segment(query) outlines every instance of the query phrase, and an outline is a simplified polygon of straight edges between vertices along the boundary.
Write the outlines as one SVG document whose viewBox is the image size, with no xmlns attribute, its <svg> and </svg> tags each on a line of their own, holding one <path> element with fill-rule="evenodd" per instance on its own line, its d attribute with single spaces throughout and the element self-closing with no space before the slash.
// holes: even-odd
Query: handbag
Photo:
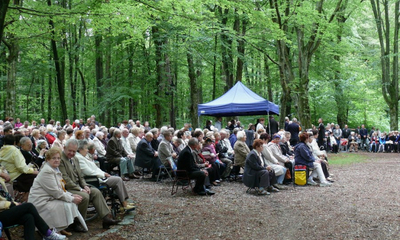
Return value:
<svg viewBox="0 0 400 240">
<path fill-rule="evenodd" d="M 296 165 L 295 168 L 295 174 L 294 172 L 295 178 L 295 184 L 298 185 L 306 185 L 307 183 L 307 177 L 308 179 L 307 172 L 307 167 L 304 165 Z"/>
<path fill-rule="evenodd" d="M 287 170 L 285 175 L 285 179 L 291 179 L 292 177 L 291 178 L 291 173 L 289 169 L 287 168 L 286 167 Z"/>
</svg>

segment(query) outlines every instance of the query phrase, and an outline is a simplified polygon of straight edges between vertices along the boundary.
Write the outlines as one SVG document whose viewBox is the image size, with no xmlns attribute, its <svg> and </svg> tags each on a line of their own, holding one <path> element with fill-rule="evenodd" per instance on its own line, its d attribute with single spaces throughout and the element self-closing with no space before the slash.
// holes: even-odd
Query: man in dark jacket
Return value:
<svg viewBox="0 0 400 240">
<path fill-rule="evenodd" d="M 325 127 L 323 123 L 323 119 L 321 118 L 319 118 L 318 123 L 319 123 L 318 130 L 318 138 L 317 143 L 318 141 L 318 145 L 321 149 L 321 146 L 325 147 L 322 149 L 326 149 L 325 144 L 324 137 L 325 139 Z"/>
<path fill-rule="evenodd" d="M 298 122 L 296 118 L 293 118 L 292 121 L 293 122 L 289 124 L 287 128 L 287 131 L 291 133 L 291 137 L 290 142 L 291 146 L 295 146 L 299 141 L 299 133 L 301 129 L 300 124 L 299 126 Z"/>
<path fill-rule="evenodd" d="M 269 121 L 267 127 L 267 133 L 268 133 L 272 136 L 279 131 L 279 123 L 273 118 L 275 117 L 271 115 L 270 117 L 269 115 Z"/>
<path fill-rule="evenodd" d="M 365 149 L 363 148 L 367 149 L 366 141 L 368 137 L 368 130 L 364 127 L 366 126 L 362 125 L 360 131 L 359 129 L 359 133 L 361 137 L 361 149 Z"/>
<path fill-rule="evenodd" d="M 159 166 L 162 165 L 162 164 L 158 156 L 158 152 L 154 150 L 152 146 L 151 147 L 151 142 L 153 139 L 153 135 L 151 132 L 147 132 L 144 138 L 139 142 L 137 146 L 136 153 L 135 165 L 139 167 L 152 169 L 152 179 L 155 180 L 159 170 Z"/>
<path fill-rule="evenodd" d="M 116 164 L 119 164 L 122 179 L 129 182 L 130 178 L 135 178 L 133 174 L 134 170 L 132 162 L 130 158 L 134 156 L 129 156 L 124 149 L 121 142 L 121 132 L 119 129 L 115 129 L 113 133 L 113 137 L 108 141 L 106 152 L 106 157 L 108 162 Z"/>
<path fill-rule="evenodd" d="M 187 145 L 180 153 L 178 159 L 177 169 L 180 170 L 186 170 L 190 179 L 194 179 L 196 180 L 196 184 L 194 188 L 193 189 L 194 193 L 198 194 L 199 195 L 211 195 L 215 194 L 215 193 L 205 188 L 204 183 L 205 179 L 208 174 L 207 170 L 202 170 L 198 168 L 195 162 L 192 152 L 194 149 L 198 148 L 199 144 L 197 139 L 195 138 L 191 138 L 188 143 L 188 147 Z"/>
</svg>

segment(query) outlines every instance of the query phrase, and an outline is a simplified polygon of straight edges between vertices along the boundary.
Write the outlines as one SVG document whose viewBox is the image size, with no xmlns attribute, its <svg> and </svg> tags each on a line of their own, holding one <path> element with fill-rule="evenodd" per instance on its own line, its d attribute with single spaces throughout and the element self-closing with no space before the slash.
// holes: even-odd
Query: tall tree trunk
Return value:
<svg viewBox="0 0 400 240">
<path fill-rule="evenodd" d="M 297 29 L 298 54 L 299 80 L 298 86 L 296 90 L 298 97 L 298 115 L 302 125 L 306 128 L 311 128 L 311 117 L 309 105 L 309 95 L 308 91 L 309 87 L 309 66 L 311 59 L 310 54 L 307 48 L 303 47 L 304 45 L 304 34 L 302 29 Z"/>
<path fill-rule="evenodd" d="M 266 82 L 267 87 L 267 91 L 268 99 L 269 101 L 273 102 L 272 85 L 272 80 L 270 74 L 269 64 L 268 62 L 268 58 L 264 53 L 264 75 L 266 78 L 265 82 Z"/>
<path fill-rule="evenodd" d="M 130 82 L 130 86 L 135 86 L 135 83 L 133 73 L 134 69 L 133 65 L 133 61 L 134 51 L 133 44 L 130 44 L 128 47 L 128 78 Z M 136 113 L 135 105 L 137 104 L 135 101 L 135 100 L 132 95 L 128 100 L 129 102 L 129 107 L 128 118 L 131 119 L 133 118 L 135 111 Z"/>
<path fill-rule="evenodd" d="M 245 45 L 244 38 L 246 34 L 247 22 L 247 16 L 244 14 L 243 13 L 242 20 L 242 28 L 238 38 L 238 44 L 237 48 L 238 54 L 237 62 L 236 77 L 236 81 L 242 81 L 243 75 L 243 70 L 245 55 Z"/>
<path fill-rule="evenodd" d="M 5 24 L 5 20 L 8 8 L 8 6 L 10 2 L 10 0 L 1 0 L 0 3 L 0 46 L 2 42 L 3 35 Z"/>
<path fill-rule="evenodd" d="M 18 42 L 14 40 L 9 43 L 6 43 L 7 46 L 9 50 L 9 55 L 7 58 L 8 67 L 7 70 L 6 99 L 5 104 L 6 108 L 5 110 L 6 116 L 11 117 L 15 117 L 16 97 L 16 88 L 17 68 L 19 49 Z"/>
<path fill-rule="evenodd" d="M 82 87 L 83 102 L 82 115 L 84 116 L 88 116 L 86 115 L 87 107 L 87 95 L 88 95 L 86 82 L 84 76 L 82 72 L 79 68 L 77 68 L 77 72 L 79 73 L 81 79 Z"/>
<path fill-rule="evenodd" d="M 103 90 L 103 80 L 104 76 L 103 59 L 103 52 L 101 48 L 103 38 L 101 37 L 103 36 L 96 32 L 95 37 L 95 70 L 96 82 L 97 102 L 101 101 L 104 95 Z M 101 111 L 99 118 L 105 125 L 105 112 Z"/>
<path fill-rule="evenodd" d="M 105 79 L 110 79 L 112 78 L 111 67 L 111 60 L 112 62 L 111 53 L 111 47 L 113 44 L 112 40 L 108 37 L 109 38 L 106 38 L 104 49 L 105 49 L 105 57 L 104 55 L 105 61 L 105 66 L 104 71 L 105 75 Z M 117 114 L 115 114 L 114 108 L 110 107 L 112 106 L 107 105 L 106 108 L 107 109 L 103 112 L 104 116 L 103 120 L 106 126 L 116 125 L 116 120 Z M 104 90 L 102 89 L 107 89 L 110 85 L 109 81 L 104 81 L 104 79 L 102 79 L 102 84 L 100 87 L 103 91 L 103 97 L 105 97 Z"/>
<path fill-rule="evenodd" d="M 216 97 L 216 74 L 217 58 L 217 48 L 218 38 L 217 33 L 214 38 L 214 49 L 213 66 L 213 75 L 212 73 L 213 79 L 213 90 L 212 99 L 215 99 Z"/>
<path fill-rule="evenodd" d="M 52 116 L 54 119 L 54 112 L 52 110 L 52 82 L 53 80 L 50 74 L 48 77 L 48 87 L 47 94 L 48 92 L 47 105 L 47 119 L 52 119 Z"/>
<path fill-rule="evenodd" d="M 292 99 L 291 94 L 292 90 L 291 87 L 294 79 L 294 75 L 292 66 L 293 64 L 293 60 L 291 54 L 291 48 L 286 44 L 285 40 L 281 39 L 277 39 L 276 43 L 277 45 L 278 65 L 279 69 L 280 83 L 282 88 L 282 92 L 280 100 L 280 116 L 282 116 L 280 119 L 280 126 L 284 126 L 284 117 L 291 116 L 292 110 Z M 271 10 L 275 11 L 274 17 L 272 18 L 273 22 L 277 23 L 280 29 L 284 32 L 288 32 L 289 28 L 287 21 L 282 21 L 281 17 L 280 8 L 279 4 L 277 0 L 270 0 L 269 2 Z M 287 4 L 283 12 L 284 18 L 288 17 L 291 13 L 290 8 L 290 4 Z"/>
<path fill-rule="evenodd" d="M 177 117 L 173 115 L 173 100 L 174 102 L 173 95 L 173 90 L 171 90 L 171 86 L 173 85 L 173 80 L 171 72 L 171 63 L 169 55 L 170 54 L 164 53 L 165 69 L 164 68 L 165 74 L 165 79 L 168 84 L 165 89 L 169 93 L 171 97 L 170 102 L 171 100 L 171 108 L 169 112 L 169 118 L 171 126 L 174 125 L 175 125 L 175 117 Z M 163 43 L 166 47 L 168 44 L 168 40 L 166 37 L 163 42 Z"/>
<path fill-rule="evenodd" d="M 192 126 L 196 127 L 199 126 L 198 118 L 197 107 L 200 102 L 199 97 L 199 89 L 197 83 L 196 73 L 194 65 L 193 56 L 189 49 L 187 52 L 188 73 L 188 74 L 190 82 L 190 97 L 191 101 L 190 106 L 190 113 Z"/>
<path fill-rule="evenodd" d="M 334 57 L 337 67 L 335 71 L 335 78 L 334 82 L 335 94 L 334 96 L 338 110 L 337 115 L 337 120 L 338 124 L 342 127 L 347 124 L 348 120 L 348 110 L 349 108 L 347 99 L 347 95 L 344 90 L 343 83 L 343 79 L 341 75 L 341 54 L 336 54 Z M 340 10 L 338 13 L 337 17 L 338 31 L 336 37 L 336 43 L 338 47 L 342 41 L 342 37 L 344 25 L 348 17 L 345 16 L 345 11 L 347 6 L 348 0 L 344 0 L 346 1 L 340 6 Z"/>
<path fill-rule="evenodd" d="M 387 0 L 382 1 L 370 0 L 371 3 L 379 38 L 381 54 L 381 63 L 382 93 L 383 97 L 389 108 L 390 112 L 390 130 L 398 130 L 398 103 L 399 99 L 398 86 L 398 46 L 399 24 L 399 1 L 397 0 L 395 3 L 393 37 L 393 51 L 390 50 L 391 46 L 390 42 L 391 36 L 391 31 L 390 20 L 394 17 L 389 15 L 389 1 Z M 391 70 L 390 58 L 391 54 L 393 57 L 392 77 L 390 74 Z M 380 5 L 381 3 L 384 9 L 381 12 Z M 382 19 L 382 14 L 384 14 L 384 19 Z"/>
<path fill-rule="evenodd" d="M 9 39 L 10 37 L 10 42 L 3 41 L 7 47 L 9 51 L 9 55 L 7 58 L 7 65 L 8 63 L 7 69 L 6 98 L 5 102 L 6 106 L 5 110 L 6 116 L 15 118 L 16 98 L 16 90 L 17 68 L 19 52 L 19 48 L 18 41 L 14 39 L 15 35 L 10 33 Z M 13 5 L 18 6 L 22 6 L 22 2 L 19 0 L 13 0 Z M 3 23 L 1 29 L 1 33 L 3 32 L 3 28 L 4 20 L 0 19 Z M 0 4 L 1 10 L 3 10 L 5 6 Z M 5 19 L 5 12 L 0 14 L 1 17 L 4 14 Z M 9 0 L 5 9 L 7 11 Z M 0 37 L 0 42 L 2 39 Z"/>
<path fill-rule="evenodd" d="M 58 96 L 60 103 L 62 115 L 62 119 L 67 119 L 67 111 L 65 99 L 65 78 L 64 71 L 65 64 L 64 66 L 65 61 L 62 61 L 59 57 L 56 43 L 55 38 L 54 23 L 50 18 L 49 23 L 52 35 L 51 44 L 51 46 L 56 73 Z M 47 0 L 48 6 L 51 6 L 51 0 Z"/>
<path fill-rule="evenodd" d="M 156 69 L 157 77 L 156 86 L 156 90 L 155 94 L 156 100 L 154 107 L 156 111 L 156 126 L 159 126 L 158 127 L 162 125 L 162 110 L 160 101 L 163 89 L 162 86 L 163 82 L 164 84 L 163 78 L 164 72 L 163 53 L 162 55 L 163 42 L 160 35 L 159 29 L 157 26 L 153 26 L 152 29 L 153 36 L 153 40 L 155 45 L 155 53 Z"/>
<path fill-rule="evenodd" d="M 290 55 L 290 48 L 286 44 L 284 40 L 277 40 L 277 49 L 278 53 L 279 65 L 280 83 L 282 88 L 282 92 L 280 100 L 281 107 L 280 108 L 280 116 L 282 116 L 280 119 L 280 126 L 284 126 L 284 117 L 291 116 L 292 110 L 291 86 L 294 79 L 294 74 L 292 68 L 292 58 Z"/>
<path fill-rule="evenodd" d="M 0 47 L 0 63 L 1 65 L 5 64 L 4 65 L 8 64 L 7 61 L 6 48 L 2 47 Z M 4 96 L 7 94 L 1 94 L 0 97 L 0 106 L 4 107 L 2 108 L 5 109 L 6 109 L 6 98 L 8 97 Z M 8 68 L 3 68 L 1 69 L 0 70 L 0 77 L 7 77 Z M 6 82 L 2 81 L 0 81 L 0 89 L 6 89 Z M 4 120 L 6 116 L 6 115 L 5 111 L 3 111 L 3 115 L 1 116 Z"/>
<path fill-rule="evenodd" d="M 221 44 L 222 64 L 222 68 L 223 78 L 226 82 L 225 91 L 227 91 L 231 88 L 233 87 L 233 63 L 232 50 L 231 48 L 232 44 L 232 40 L 226 32 L 226 30 L 222 30 L 221 37 Z M 224 28 L 227 28 L 229 9 L 224 9 L 224 10 L 220 7 L 218 7 L 220 18 L 221 16 L 221 23 Z M 235 22 L 234 25 L 236 24 Z"/>
<path fill-rule="evenodd" d="M 44 114 L 45 110 L 45 87 L 44 89 L 45 83 L 45 77 L 43 76 L 41 76 L 40 81 L 41 81 L 40 84 L 41 87 L 40 92 L 38 95 L 40 96 L 40 110 L 41 114 Z M 52 73 L 50 71 L 49 73 L 49 77 L 51 77 Z M 49 58 L 50 62 L 52 60 L 50 56 Z M 41 117 L 44 117 L 44 115 L 41 115 Z"/>
</svg>

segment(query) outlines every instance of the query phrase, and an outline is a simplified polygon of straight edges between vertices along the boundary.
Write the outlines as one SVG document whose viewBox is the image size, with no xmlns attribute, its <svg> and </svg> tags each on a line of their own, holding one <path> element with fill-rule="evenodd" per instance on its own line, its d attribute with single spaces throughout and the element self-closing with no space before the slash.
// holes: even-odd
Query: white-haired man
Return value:
<svg viewBox="0 0 400 240">
<path fill-rule="evenodd" d="M 132 163 L 133 168 L 134 166 L 135 155 L 133 152 L 128 138 L 129 136 L 129 130 L 126 128 L 125 127 L 122 131 L 121 143 L 124 149 L 127 154 L 127 158 L 129 158 Z M 131 176 L 134 178 L 140 178 L 133 173 L 132 174 Z"/>
<path fill-rule="evenodd" d="M 119 164 L 120 168 L 120 172 L 121 176 L 124 181 L 129 181 L 129 178 L 136 178 L 133 174 L 134 170 L 134 168 L 128 154 L 124 149 L 121 142 L 121 132 L 119 129 L 115 129 L 113 133 L 113 135 L 108 142 L 106 152 L 106 158 L 108 162 L 116 164 Z"/>
<path fill-rule="evenodd" d="M 137 147 L 136 152 L 135 166 L 137 166 L 143 168 L 147 168 L 152 170 L 152 179 L 156 181 L 156 175 L 158 172 L 159 166 L 162 164 L 158 156 L 158 152 L 154 150 L 152 146 L 151 147 L 151 142 L 153 139 L 153 135 L 151 132 L 147 132 L 145 136 L 139 143 Z"/>
<path fill-rule="evenodd" d="M 66 183 L 65 186 L 66 190 L 74 194 L 80 195 L 82 199 L 81 203 L 78 205 L 78 209 L 81 214 L 85 219 L 89 202 L 91 200 L 96 210 L 99 215 L 103 220 L 103 228 L 107 229 L 111 225 L 116 225 L 119 221 L 113 219 L 110 213 L 110 211 L 104 198 L 100 191 L 96 188 L 91 188 L 86 182 L 84 178 L 80 169 L 79 160 L 75 156 L 78 149 L 78 141 L 75 139 L 69 139 L 66 143 L 64 149 L 62 153 L 59 169 L 62 174 L 62 176 Z M 78 232 L 86 232 L 79 224 L 74 224 L 73 229 Z"/>
</svg>

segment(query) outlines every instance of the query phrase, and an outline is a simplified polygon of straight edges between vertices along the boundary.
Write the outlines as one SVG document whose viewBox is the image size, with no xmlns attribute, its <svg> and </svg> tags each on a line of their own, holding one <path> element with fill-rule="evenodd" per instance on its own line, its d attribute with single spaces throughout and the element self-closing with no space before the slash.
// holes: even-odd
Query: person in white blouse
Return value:
<svg viewBox="0 0 400 240">
<path fill-rule="evenodd" d="M 63 149 L 64 148 L 66 132 L 67 131 L 61 130 L 57 132 L 57 137 L 55 141 L 53 143 L 51 147 L 51 148 L 56 147 L 61 148 L 59 149 Z"/>
<path fill-rule="evenodd" d="M 320 149 L 316 140 L 317 138 L 318 140 L 318 132 L 317 130 L 313 130 L 312 133 L 309 133 L 309 140 L 307 143 L 307 144 L 311 151 L 315 159 L 320 159 L 321 161 L 321 166 L 325 176 L 326 180 L 331 181 L 329 182 L 334 182 L 333 178 L 333 175 L 329 173 L 328 168 L 327 154 L 325 150 L 320 150 Z"/>
<path fill-rule="evenodd" d="M 75 156 L 79 160 L 80 170 L 84 176 L 96 176 L 99 178 L 99 182 L 105 184 L 113 189 L 116 193 L 125 211 L 131 211 L 135 209 L 135 206 L 127 202 L 129 198 L 127 189 L 122 180 L 121 177 L 116 176 L 112 176 L 109 174 L 103 171 L 94 163 L 93 159 L 89 159 L 86 157 L 88 153 L 88 147 L 89 143 L 85 140 L 78 140 L 78 151 Z"/>
<path fill-rule="evenodd" d="M 135 126 L 130 129 L 130 134 L 129 132 L 128 138 L 127 138 L 131 148 L 132 152 L 134 156 L 135 158 L 136 156 L 136 149 L 138 144 L 143 137 L 144 135 L 144 128 L 139 128 Z"/>
<path fill-rule="evenodd" d="M 286 187 L 282 185 L 285 178 L 286 172 L 287 170 L 285 166 L 280 165 L 278 160 L 276 159 L 268 146 L 268 142 L 270 138 L 269 134 L 267 133 L 262 133 L 259 138 L 263 141 L 262 158 L 265 166 L 271 166 L 274 171 L 275 171 L 275 175 L 277 178 L 277 184 L 275 187 L 279 189 L 286 189 Z"/>
<path fill-rule="evenodd" d="M 93 140 L 93 144 L 94 144 L 98 157 L 104 157 L 105 159 L 106 151 L 106 150 L 103 144 L 100 140 L 104 138 L 104 133 L 100 131 L 98 131 L 95 136 Z"/>
</svg>

